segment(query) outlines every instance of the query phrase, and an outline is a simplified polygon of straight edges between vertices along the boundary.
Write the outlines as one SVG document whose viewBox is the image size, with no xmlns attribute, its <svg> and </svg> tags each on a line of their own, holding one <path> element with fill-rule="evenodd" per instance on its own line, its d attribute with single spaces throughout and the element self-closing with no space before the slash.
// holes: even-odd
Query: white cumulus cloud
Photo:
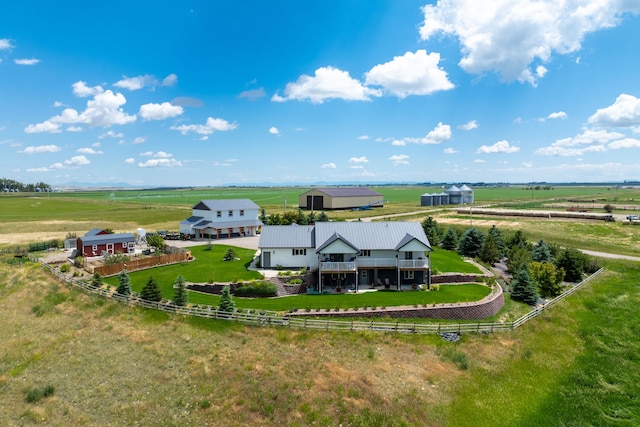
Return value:
<svg viewBox="0 0 640 427">
<path fill-rule="evenodd" d="M 452 136 L 451 128 L 450 125 L 439 122 L 433 130 L 428 133 L 425 137 L 419 138 L 404 138 L 405 142 L 415 143 L 424 145 L 425 144 L 439 144 L 450 139 Z"/>
<path fill-rule="evenodd" d="M 441 55 L 433 52 L 427 55 L 426 50 L 419 50 L 414 53 L 408 51 L 402 56 L 395 56 L 392 61 L 374 66 L 369 72 L 365 73 L 365 84 L 369 85 L 380 86 L 387 92 L 400 98 L 404 98 L 410 95 L 428 95 L 438 91 L 453 89 L 454 85 L 448 80 L 446 71 L 438 67 Z"/>
<path fill-rule="evenodd" d="M 478 128 L 478 125 L 476 120 L 471 120 L 466 123 L 462 125 L 459 126 L 460 129 L 467 131 L 472 130 Z"/>
<path fill-rule="evenodd" d="M 86 109 L 79 114 L 75 109 L 69 108 L 64 109 L 61 114 L 53 117 L 41 123 L 28 125 L 24 131 L 27 133 L 60 132 L 60 128 L 64 124 L 80 125 L 82 124 L 92 127 L 109 127 L 113 125 L 122 125 L 136 121 L 136 115 L 132 116 L 125 113 L 121 107 L 126 103 L 126 98 L 121 94 L 108 90 L 104 92 L 96 94 L 93 99 L 88 101 Z"/>
<path fill-rule="evenodd" d="M 330 66 L 318 68 L 315 72 L 314 76 L 305 75 L 301 75 L 296 82 L 288 83 L 285 87 L 283 97 L 276 93 L 271 99 L 276 102 L 282 102 L 292 100 L 304 101 L 307 100 L 313 103 L 320 104 L 327 100 L 334 99 L 340 99 L 352 101 L 369 101 L 372 96 L 377 97 L 381 96 L 381 91 L 369 88 L 365 86 L 359 81 L 351 77 L 348 72 Z"/>
<path fill-rule="evenodd" d="M 130 157 L 130 158 L 125 159 L 124 163 L 129 164 L 133 164 L 135 163 L 135 159 Z"/>
<path fill-rule="evenodd" d="M 157 80 L 154 76 L 150 75 L 140 75 L 142 76 L 130 77 L 124 77 L 112 85 L 114 86 L 132 91 L 139 90 L 147 86 L 154 86 L 158 84 Z"/>
<path fill-rule="evenodd" d="M 169 168 L 176 167 L 181 167 L 182 163 L 176 159 L 170 158 L 154 158 L 148 160 L 144 162 L 139 162 L 138 165 L 141 168 L 148 168 L 165 167 Z"/>
<path fill-rule="evenodd" d="M 366 156 L 363 156 L 359 157 L 353 157 L 348 160 L 349 163 L 357 163 L 355 164 L 364 163 L 368 163 L 368 160 Z"/>
<path fill-rule="evenodd" d="M 165 77 L 162 82 L 162 86 L 173 86 L 177 83 L 178 79 L 178 76 L 174 73 L 172 73 Z"/>
<path fill-rule="evenodd" d="M 332 162 L 324 164 L 323 165 L 322 163 L 321 168 L 326 169 L 336 169 L 336 164 Z"/>
<path fill-rule="evenodd" d="M 26 147 L 22 150 L 18 152 L 26 154 L 31 154 L 50 153 L 57 152 L 61 151 L 61 147 L 54 145 L 50 144 L 52 145 L 30 146 Z"/>
<path fill-rule="evenodd" d="M 446 148 L 442 151 L 446 154 L 454 154 L 459 152 L 453 148 L 449 147 L 447 148 Z"/>
<path fill-rule="evenodd" d="M 490 146 L 483 145 L 475 152 L 478 154 L 483 154 L 506 153 L 513 153 L 517 152 L 521 149 L 516 146 L 511 146 L 509 142 L 505 140 L 501 140 Z"/>
<path fill-rule="evenodd" d="M 182 135 L 186 135 L 191 132 L 193 132 L 202 135 L 208 135 L 212 134 L 216 131 L 229 131 L 237 128 L 237 124 L 229 122 L 223 119 L 209 117 L 204 125 L 188 125 L 172 126 L 170 129 L 180 131 Z"/>
<path fill-rule="evenodd" d="M 175 106 L 168 102 L 159 103 L 151 103 L 142 105 L 139 110 L 139 115 L 145 120 L 162 120 L 178 116 L 182 114 L 185 110 L 180 106 Z"/>
<path fill-rule="evenodd" d="M 612 142 L 608 144 L 608 148 L 613 149 L 639 148 L 640 148 L 640 140 L 633 138 L 625 138 L 620 140 Z"/>
<path fill-rule="evenodd" d="M 0 39 L 0 50 L 7 50 L 13 48 L 13 46 L 10 41 L 9 39 L 3 38 L 4 39 Z"/>
<path fill-rule="evenodd" d="M 85 148 L 80 148 L 76 151 L 79 153 L 85 154 L 96 155 L 102 154 L 104 153 L 100 150 L 97 150 L 93 148 L 89 147 L 83 147 Z"/>
<path fill-rule="evenodd" d="M 409 164 L 409 158 L 411 158 L 407 155 L 401 154 L 397 155 L 393 155 L 388 158 L 392 161 L 393 166 L 405 165 Z"/>
<path fill-rule="evenodd" d="M 270 128 L 269 128 L 268 132 L 273 135 L 280 135 L 280 131 L 276 127 L 272 127 Z"/>
<path fill-rule="evenodd" d="M 588 120 L 589 123 L 596 126 L 611 127 L 623 127 L 636 126 L 640 125 L 640 99 L 634 96 L 626 94 L 620 94 L 617 98 L 614 104 L 596 111 Z"/>
<path fill-rule="evenodd" d="M 422 39 L 427 40 L 439 34 L 452 35 L 461 43 L 462 58 L 458 65 L 468 73 L 477 74 L 496 72 L 505 81 L 527 82 L 533 85 L 547 72 L 541 64 L 550 60 L 554 53 L 563 55 L 580 50 L 585 34 L 616 26 L 625 12 L 637 13 L 640 9 L 637 1 L 604 0 L 600 1 L 570 0 L 561 1 L 551 0 L 513 0 L 489 1 L 467 0 L 440 0 L 436 4 L 423 6 L 424 20 L 419 30 Z"/>
<path fill-rule="evenodd" d="M 40 59 L 32 58 L 28 59 L 24 58 L 26 59 L 16 59 L 14 60 L 15 64 L 20 65 L 24 65 L 28 66 L 35 65 L 41 62 L 41 60 Z"/>
<path fill-rule="evenodd" d="M 101 86 L 88 87 L 85 81 L 78 81 L 72 84 L 72 91 L 75 96 L 80 97 L 85 97 L 94 96 L 105 91 Z"/>
</svg>

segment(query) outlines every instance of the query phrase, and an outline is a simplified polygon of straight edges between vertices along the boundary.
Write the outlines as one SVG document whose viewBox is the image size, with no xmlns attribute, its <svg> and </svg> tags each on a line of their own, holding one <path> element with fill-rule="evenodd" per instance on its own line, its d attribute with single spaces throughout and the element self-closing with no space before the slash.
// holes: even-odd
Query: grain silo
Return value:
<svg viewBox="0 0 640 427">
<path fill-rule="evenodd" d="M 474 202 L 474 191 L 470 187 L 465 184 L 460 187 L 460 189 L 462 192 L 462 203 L 467 204 L 473 204 Z"/>
<path fill-rule="evenodd" d="M 452 186 L 444 192 L 449 195 L 449 204 L 462 204 L 463 202 L 462 196 L 463 194 L 461 190 L 457 186 L 453 185 Z"/>
</svg>

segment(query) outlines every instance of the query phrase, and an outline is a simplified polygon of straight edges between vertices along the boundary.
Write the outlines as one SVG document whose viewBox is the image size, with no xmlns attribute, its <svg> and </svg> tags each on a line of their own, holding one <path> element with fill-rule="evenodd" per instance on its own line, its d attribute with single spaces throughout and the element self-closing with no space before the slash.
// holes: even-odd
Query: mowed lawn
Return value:
<svg viewBox="0 0 640 427">
<path fill-rule="evenodd" d="M 414 291 L 398 292 L 390 291 L 335 295 L 301 295 L 282 298 L 235 298 L 238 308 L 246 308 L 277 311 L 284 311 L 292 309 L 308 309 L 384 307 L 407 305 L 425 305 L 437 303 L 478 301 L 491 292 L 487 286 L 477 284 L 466 285 L 442 285 L 438 291 L 426 292 Z M 263 278 L 258 272 L 246 270 L 255 255 L 254 250 L 215 244 L 210 249 L 205 245 L 190 248 L 194 261 L 129 273 L 134 291 L 140 292 L 151 276 L 158 284 L 164 298 L 171 299 L 174 294 L 173 285 L 178 275 L 182 275 L 187 282 L 200 283 L 222 283 L 255 280 Z M 477 267 L 464 261 L 455 251 L 437 250 L 431 262 L 438 265 L 438 271 L 472 273 L 479 273 Z M 189 291 L 189 301 L 194 304 L 202 304 L 215 306 L 219 304 L 219 296 Z M 224 254 L 231 248 L 235 251 L 239 259 L 234 261 L 223 261 Z M 104 282 L 114 287 L 118 285 L 118 276 L 104 278 Z"/>
</svg>

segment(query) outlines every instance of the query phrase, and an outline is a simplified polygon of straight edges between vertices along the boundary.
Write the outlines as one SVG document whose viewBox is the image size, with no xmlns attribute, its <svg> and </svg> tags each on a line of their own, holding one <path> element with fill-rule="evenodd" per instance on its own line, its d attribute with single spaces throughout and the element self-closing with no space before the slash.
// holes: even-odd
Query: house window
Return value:
<svg viewBox="0 0 640 427">
<path fill-rule="evenodd" d="M 405 260 L 409 260 L 413 259 L 413 253 L 411 252 L 405 252 Z"/>
<path fill-rule="evenodd" d="M 92 251 L 95 251 L 93 252 L 97 251 L 98 247 L 97 245 L 92 245 Z"/>
<path fill-rule="evenodd" d="M 127 243 L 125 242 L 123 242 L 122 245 L 123 248 L 126 248 L 127 247 Z"/>
<path fill-rule="evenodd" d="M 221 211 L 217 211 L 216 216 L 218 217 L 216 218 L 221 218 L 222 214 Z"/>
<path fill-rule="evenodd" d="M 362 270 L 361 273 L 361 277 L 364 279 L 366 279 L 368 274 L 367 275 L 367 270 Z"/>
<path fill-rule="evenodd" d="M 244 210 L 240 210 L 239 213 L 240 216 L 244 216 Z"/>
<path fill-rule="evenodd" d="M 292 249 L 292 255 L 297 256 L 297 255 L 301 255 L 306 256 L 306 249 Z"/>
<path fill-rule="evenodd" d="M 369 250 L 362 250 L 360 256 L 365 257 L 370 257 L 371 255 L 371 251 Z"/>
<path fill-rule="evenodd" d="M 410 271 L 404 271 L 404 279 L 413 280 L 414 278 L 414 271 L 408 270 Z"/>
<path fill-rule="evenodd" d="M 228 212 L 228 216 L 231 217 L 233 217 L 233 210 L 229 210 Z"/>
</svg>

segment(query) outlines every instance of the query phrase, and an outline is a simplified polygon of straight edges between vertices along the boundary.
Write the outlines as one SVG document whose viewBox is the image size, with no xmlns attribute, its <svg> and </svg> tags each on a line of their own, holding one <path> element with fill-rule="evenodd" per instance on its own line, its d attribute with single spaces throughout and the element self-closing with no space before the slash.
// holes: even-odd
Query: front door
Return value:
<svg viewBox="0 0 640 427">
<path fill-rule="evenodd" d="M 271 268 L 271 263 L 270 258 L 271 253 L 269 252 L 264 252 L 263 255 L 263 268 Z"/>
</svg>

